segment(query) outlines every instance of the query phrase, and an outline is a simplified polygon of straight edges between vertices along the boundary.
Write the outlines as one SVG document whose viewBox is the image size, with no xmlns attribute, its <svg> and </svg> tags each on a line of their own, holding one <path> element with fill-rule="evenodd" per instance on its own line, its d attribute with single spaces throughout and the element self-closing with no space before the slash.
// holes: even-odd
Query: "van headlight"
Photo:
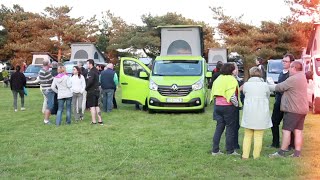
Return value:
<svg viewBox="0 0 320 180">
<path fill-rule="evenodd" d="M 201 79 L 200 80 L 193 84 L 192 86 L 192 90 L 196 91 L 202 89 L 203 87 L 204 81 L 205 80 Z"/>
<path fill-rule="evenodd" d="M 157 91 L 158 90 L 158 86 L 154 81 L 150 80 L 149 87 L 150 90 Z"/>
</svg>

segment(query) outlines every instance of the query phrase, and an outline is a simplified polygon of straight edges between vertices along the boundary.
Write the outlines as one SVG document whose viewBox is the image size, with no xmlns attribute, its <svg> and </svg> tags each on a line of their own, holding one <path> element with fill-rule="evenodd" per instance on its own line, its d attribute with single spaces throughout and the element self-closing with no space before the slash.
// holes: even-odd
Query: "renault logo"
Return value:
<svg viewBox="0 0 320 180">
<path fill-rule="evenodd" d="M 171 88 L 173 91 L 177 91 L 178 90 L 178 86 L 175 84 L 173 84 Z"/>
</svg>

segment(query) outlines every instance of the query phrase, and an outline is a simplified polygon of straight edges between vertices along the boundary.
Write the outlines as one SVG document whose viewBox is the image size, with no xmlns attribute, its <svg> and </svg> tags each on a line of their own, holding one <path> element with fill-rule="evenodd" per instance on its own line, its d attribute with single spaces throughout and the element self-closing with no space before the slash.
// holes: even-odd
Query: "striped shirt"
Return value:
<svg viewBox="0 0 320 180">
<path fill-rule="evenodd" d="M 51 70 L 47 70 L 43 68 L 39 71 L 39 80 L 42 90 L 42 91 L 51 90 L 51 86 L 53 79 L 53 77 L 50 71 Z"/>
</svg>

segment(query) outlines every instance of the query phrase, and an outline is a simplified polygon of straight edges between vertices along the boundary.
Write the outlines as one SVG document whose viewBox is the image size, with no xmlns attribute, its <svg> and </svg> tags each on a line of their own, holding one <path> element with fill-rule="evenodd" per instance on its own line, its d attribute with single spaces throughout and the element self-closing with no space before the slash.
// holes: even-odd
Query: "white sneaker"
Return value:
<svg viewBox="0 0 320 180">
<path fill-rule="evenodd" d="M 240 154 L 235 151 L 232 153 L 227 155 L 240 156 Z"/>
<path fill-rule="evenodd" d="M 214 156 L 223 155 L 224 153 L 220 151 L 216 152 L 217 153 L 212 152 L 212 156 Z"/>
<path fill-rule="evenodd" d="M 15 109 L 14 111 L 17 112 L 19 110 Z"/>
<path fill-rule="evenodd" d="M 21 111 L 24 111 L 26 109 L 23 107 L 22 106 Z"/>
</svg>

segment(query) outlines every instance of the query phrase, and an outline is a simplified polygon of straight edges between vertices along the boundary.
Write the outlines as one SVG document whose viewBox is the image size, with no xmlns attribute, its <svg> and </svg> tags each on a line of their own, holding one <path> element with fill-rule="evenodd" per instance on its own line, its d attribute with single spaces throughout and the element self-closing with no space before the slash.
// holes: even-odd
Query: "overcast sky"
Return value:
<svg viewBox="0 0 320 180">
<path fill-rule="evenodd" d="M 109 0 L 105 1 L 85 0 L 1 0 L 1 4 L 10 7 L 14 4 L 18 4 L 22 6 L 25 11 L 38 12 L 43 12 L 44 8 L 51 5 L 56 6 L 68 5 L 73 8 L 70 14 L 73 17 L 78 17 L 82 16 L 86 19 L 92 17 L 95 13 L 99 19 L 102 12 L 109 10 L 117 16 L 122 17 L 126 22 L 141 25 L 141 15 L 149 13 L 152 15 L 163 15 L 169 12 L 176 12 L 183 15 L 185 17 L 198 21 L 203 21 L 211 25 L 215 25 L 212 17 L 213 13 L 209 8 L 209 6 L 223 6 L 226 15 L 230 15 L 234 17 L 244 14 L 244 21 L 258 26 L 262 20 L 270 20 L 278 23 L 280 19 L 290 14 L 289 8 L 285 5 L 284 0 L 115 0 L 111 1 Z"/>
</svg>

